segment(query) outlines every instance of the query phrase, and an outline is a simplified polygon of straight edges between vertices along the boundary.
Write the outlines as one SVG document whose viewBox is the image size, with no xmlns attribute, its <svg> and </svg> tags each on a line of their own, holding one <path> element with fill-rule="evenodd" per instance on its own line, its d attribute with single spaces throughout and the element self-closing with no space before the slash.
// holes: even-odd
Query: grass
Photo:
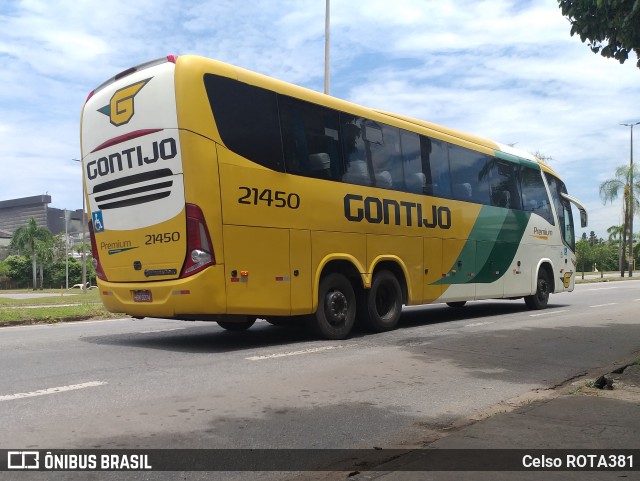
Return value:
<svg viewBox="0 0 640 481">
<path fill-rule="evenodd" d="M 34 291 L 38 293 L 51 294 L 51 296 L 28 299 L 11 299 L 0 297 L 0 326 L 43 323 L 52 323 L 79 320 L 98 319 L 105 319 L 122 317 L 122 314 L 114 314 L 107 311 L 101 302 L 98 291 L 94 289 L 82 294 L 81 290 L 65 291 L 56 290 Z M 31 290 L 14 291 L 0 291 L 0 294 L 35 293 Z"/>
</svg>

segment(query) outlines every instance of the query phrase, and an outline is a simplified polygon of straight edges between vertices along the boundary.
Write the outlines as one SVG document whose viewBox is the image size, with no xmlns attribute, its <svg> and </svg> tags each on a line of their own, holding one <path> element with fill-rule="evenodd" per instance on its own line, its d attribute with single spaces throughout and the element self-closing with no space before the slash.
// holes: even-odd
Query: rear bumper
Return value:
<svg viewBox="0 0 640 481">
<path fill-rule="evenodd" d="M 116 313 L 124 313 L 136 317 L 148 317 L 171 318 L 206 316 L 226 313 L 226 303 L 224 269 L 223 264 L 210 267 L 199 273 L 187 278 L 164 281 L 120 283 L 97 280 L 101 298 L 108 311 Z M 151 292 L 152 302 L 135 302 L 133 293 L 137 290 L 147 290 Z"/>
</svg>

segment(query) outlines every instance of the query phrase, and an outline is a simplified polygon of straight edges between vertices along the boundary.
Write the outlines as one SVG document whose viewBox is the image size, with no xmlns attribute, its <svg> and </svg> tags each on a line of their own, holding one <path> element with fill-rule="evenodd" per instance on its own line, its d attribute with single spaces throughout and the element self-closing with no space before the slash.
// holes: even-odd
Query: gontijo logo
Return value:
<svg viewBox="0 0 640 481">
<path fill-rule="evenodd" d="M 99 113 L 109 116 L 111 124 L 118 126 L 128 123 L 135 113 L 134 108 L 134 97 L 152 78 L 152 77 L 122 88 L 116 91 L 111 98 L 109 104 L 98 109 Z"/>
</svg>

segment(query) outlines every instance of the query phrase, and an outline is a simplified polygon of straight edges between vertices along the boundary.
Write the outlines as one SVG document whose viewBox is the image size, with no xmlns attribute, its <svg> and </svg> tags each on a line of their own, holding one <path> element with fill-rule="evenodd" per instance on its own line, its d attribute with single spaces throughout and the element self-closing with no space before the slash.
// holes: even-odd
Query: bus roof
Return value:
<svg viewBox="0 0 640 481">
<path fill-rule="evenodd" d="M 196 64 L 201 69 L 219 75 L 230 77 L 242 82 L 271 90 L 334 109 L 347 112 L 394 125 L 401 128 L 412 128 L 429 136 L 471 148 L 515 162 L 523 164 L 528 164 L 532 163 L 557 176 L 549 166 L 533 155 L 525 151 L 478 136 L 430 122 L 391 112 L 370 108 L 328 95 L 262 74 L 220 61 L 192 55 L 185 55 L 171 58 L 179 68 L 183 65 Z"/>
</svg>

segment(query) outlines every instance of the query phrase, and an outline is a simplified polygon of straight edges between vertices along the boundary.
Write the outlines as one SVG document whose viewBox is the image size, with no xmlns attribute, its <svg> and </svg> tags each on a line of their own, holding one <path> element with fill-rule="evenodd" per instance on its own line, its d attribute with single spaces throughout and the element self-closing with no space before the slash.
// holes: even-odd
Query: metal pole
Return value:
<svg viewBox="0 0 640 481">
<path fill-rule="evenodd" d="M 628 237 L 629 241 L 628 268 L 628 277 L 633 277 L 633 220 L 634 212 L 633 197 L 634 199 L 633 190 L 633 181 L 634 183 L 633 174 L 633 126 L 640 124 L 640 121 L 632 124 L 623 123 L 621 125 L 630 127 L 630 162 L 629 185 L 629 227 Z"/>
<path fill-rule="evenodd" d="M 86 229 L 86 225 L 87 225 L 85 212 L 86 206 L 85 196 L 84 175 L 84 170 L 82 170 L 82 233 L 82 241 L 81 245 L 82 249 L 81 259 L 82 265 L 82 290 L 85 294 L 87 290 L 86 282 L 87 284 L 86 275 L 86 255 L 85 251 Z M 71 159 L 77 162 L 83 162 L 79 159 Z"/>
<path fill-rule="evenodd" d="M 69 245 L 68 230 L 68 223 L 70 212 L 66 208 L 64 212 L 65 226 L 65 261 L 66 283 L 66 289 L 69 290 L 69 284 L 68 279 L 69 281 L 68 268 L 68 249 Z"/>
<path fill-rule="evenodd" d="M 326 0 L 325 28 L 325 60 L 324 83 L 324 93 L 329 96 L 330 90 L 329 80 L 330 76 L 330 0 Z"/>
<path fill-rule="evenodd" d="M 628 272 L 629 277 L 633 277 L 633 228 L 634 206 L 633 183 L 633 124 L 630 129 L 630 173 L 629 200 L 630 204 L 629 209 L 630 214 L 629 225 L 629 265 Z"/>
</svg>

